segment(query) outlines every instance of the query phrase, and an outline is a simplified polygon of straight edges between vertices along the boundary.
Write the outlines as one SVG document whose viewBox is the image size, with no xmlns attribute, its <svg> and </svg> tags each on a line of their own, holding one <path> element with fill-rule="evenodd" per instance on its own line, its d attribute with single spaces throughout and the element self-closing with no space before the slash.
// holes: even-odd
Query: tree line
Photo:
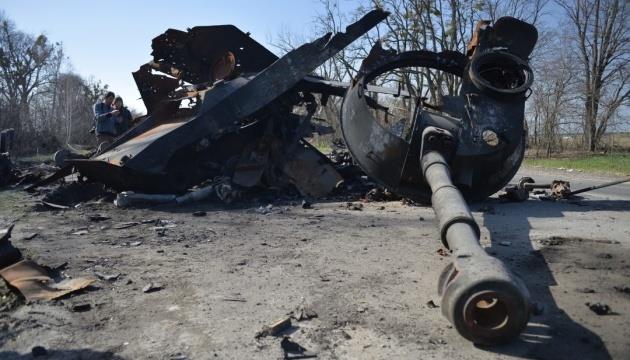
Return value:
<svg viewBox="0 0 630 360">
<path fill-rule="evenodd" d="M 13 21 L 0 12 L 0 130 L 10 128 L 14 129 L 13 153 L 20 155 L 38 153 L 50 153 L 70 144 L 91 144 L 94 140 L 89 131 L 92 126 L 93 111 L 92 106 L 108 87 L 93 79 L 87 79 L 69 70 L 70 64 L 61 43 L 52 41 L 43 34 L 34 35 L 19 30 Z"/>
<path fill-rule="evenodd" d="M 579 147 L 590 152 L 601 150 L 603 136 L 612 129 L 630 129 L 630 34 L 629 9 L 626 0 L 359 0 L 353 12 L 341 11 L 340 0 L 321 0 L 321 12 L 314 18 L 314 35 L 331 31 L 343 31 L 346 25 L 374 7 L 380 7 L 392 13 L 384 23 L 341 52 L 317 70 L 320 75 L 339 81 L 347 81 L 356 75 L 361 63 L 378 40 L 386 47 L 400 52 L 425 49 L 433 51 L 455 50 L 464 53 L 477 21 L 482 20 L 494 21 L 503 16 L 511 16 L 533 24 L 539 29 L 539 40 L 529 62 L 535 73 L 535 81 L 527 103 L 526 126 L 528 133 L 528 145 L 542 156 L 564 151 L 562 138 L 569 134 L 578 138 Z M 457 94 L 460 78 L 429 69 L 403 69 L 379 80 L 381 84 L 392 84 L 413 94 L 435 101 L 441 96 Z M 278 33 L 273 40 L 276 49 L 285 52 L 301 44 L 308 35 L 297 35 L 285 30 Z M 339 102 L 329 102 L 325 111 L 328 118 L 338 113 Z M 413 104 L 397 99 L 394 105 L 410 111 Z"/>
</svg>

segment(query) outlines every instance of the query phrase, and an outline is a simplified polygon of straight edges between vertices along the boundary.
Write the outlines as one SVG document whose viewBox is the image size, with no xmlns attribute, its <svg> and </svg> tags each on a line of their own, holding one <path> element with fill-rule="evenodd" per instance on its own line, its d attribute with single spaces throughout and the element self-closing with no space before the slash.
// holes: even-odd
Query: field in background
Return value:
<svg viewBox="0 0 630 360">
<path fill-rule="evenodd" d="M 527 157 L 524 162 L 524 166 L 530 166 L 550 168 L 561 168 L 579 170 L 589 172 L 600 173 L 610 175 L 630 175 L 630 153 L 611 153 L 607 154 L 598 154 L 592 155 L 578 154 L 574 154 L 570 156 L 564 156 L 560 155 L 550 158 L 539 158 Z"/>
</svg>

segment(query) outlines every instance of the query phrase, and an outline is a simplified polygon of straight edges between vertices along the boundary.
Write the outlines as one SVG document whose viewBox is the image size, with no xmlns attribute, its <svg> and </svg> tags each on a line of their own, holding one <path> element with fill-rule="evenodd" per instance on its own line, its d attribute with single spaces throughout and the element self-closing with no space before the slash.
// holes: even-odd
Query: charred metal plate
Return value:
<svg viewBox="0 0 630 360">
<path fill-rule="evenodd" d="M 447 52 L 439 54 L 427 51 L 415 51 L 400 54 L 381 59 L 370 66 L 360 75 L 354 85 L 348 90 L 343 102 L 341 112 L 341 128 L 344 139 L 352 156 L 366 173 L 391 190 L 400 194 L 417 198 L 425 198 L 427 193 L 426 186 L 420 186 L 403 182 L 403 175 L 411 144 L 384 127 L 375 119 L 369 108 L 367 92 L 369 82 L 378 75 L 397 68 L 411 66 L 417 66 L 430 67 L 446 71 L 461 76 L 465 62 L 465 57 L 459 53 Z M 418 164 L 416 172 L 420 172 Z"/>
<path fill-rule="evenodd" d="M 217 26 L 200 26 L 190 29 L 186 32 L 173 29 L 169 29 L 163 34 L 153 39 L 152 45 L 154 61 L 168 63 L 182 71 L 181 78 L 187 82 L 195 84 L 210 81 L 210 72 L 212 67 L 223 54 L 228 51 L 235 55 L 236 63 L 236 68 L 239 73 L 260 72 L 279 58 L 259 43 L 233 25 L 219 25 Z"/>
<path fill-rule="evenodd" d="M 297 146 L 285 163 L 283 170 L 288 177 L 291 183 L 293 183 L 303 196 L 321 197 L 327 195 L 341 183 L 343 179 L 335 169 L 328 159 L 304 142 Z"/>
</svg>

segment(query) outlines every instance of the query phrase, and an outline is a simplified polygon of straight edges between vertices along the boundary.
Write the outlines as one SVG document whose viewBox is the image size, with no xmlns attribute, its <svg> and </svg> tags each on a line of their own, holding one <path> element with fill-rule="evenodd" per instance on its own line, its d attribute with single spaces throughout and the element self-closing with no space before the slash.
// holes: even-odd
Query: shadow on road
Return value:
<svg viewBox="0 0 630 360">
<path fill-rule="evenodd" d="M 526 328 L 518 340 L 507 345 L 498 347 L 483 348 L 489 351 L 535 359 L 610 359 L 611 355 L 599 336 L 571 318 L 556 302 L 551 290 L 557 283 L 543 252 L 534 249 L 532 245 L 530 219 L 537 218 L 562 219 L 565 212 L 594 212 L 591 216 L 597 216 L 596 212 L 600 210 L 619 211 L 630 210 L 630 201 L 599 201 L 587 200 L 576 202 L 547 202 L 531 200 L 521 203 L 501 203 L 494 199 L 489 199 L 482 205 L 493 207 L 496 212 L 500 212 L 505 216 L 486 214 L 483 225 L 490 231 L 492 244 L 488 251 L 504 261 L 508 267 L 523 278 L 529 289 L 532 300 L 542 309 L 542 314 L 532 315 Z M 514 244 L 510 247 L 498 246 L 499 242 L 510 240 Z"/>
</svg>

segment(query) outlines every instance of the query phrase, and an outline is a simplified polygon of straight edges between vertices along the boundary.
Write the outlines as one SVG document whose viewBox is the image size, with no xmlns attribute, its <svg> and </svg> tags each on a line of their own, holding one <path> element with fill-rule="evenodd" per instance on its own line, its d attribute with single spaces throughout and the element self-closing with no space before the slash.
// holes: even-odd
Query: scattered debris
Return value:
<svg viewBox="0 0 630 360">
<path fill-rule="evenodd" d="M 557 236 L 553 236 L 548 238 L 539 240 L 539 241 L 542 245 L 549 246 L 556 246 L 563 245 L 565 241 L 565 238 Z"/>
<path fill-rule="evenodd" d="M 312 208 L 312 204 L 308 201 L 304 199 L 303 201 L 302 199 L 301 207 L 304 209 L 310 209 Z"/>
<path fill-rule="evenodd" d="M 501 241 L 500 240 L 499 245 L 508 247 L 512 245 L 512 242 L 510 241 Z"/>
<path fill-rule="evenodd" d="M 614 289 L 619 292 L 627 294 L 630 294 L 630 287 L 628 286 L 614 286 Z"/>
<path fill-rule="evenodd" d="M 297 343 L 291 340 L 288 336 L 284 336 L 280 344 L 284 352 L 284 359 L 302 359 L 313 358 L 317 357 L 317 354 L 313 352 L 308 350 Z"/>
<path fill-rule="evenodd" d="M 87 278 L 65 279 L 57 282 L 51 278 L 46 270 L 34 262 L 29 260 L 22 260 L 0 270 L 0 274 L 10 285 L 19 290 L 28 301 L 37 300 L 52 300 L 87 287 L 95 281 L 95 279 Z"/>
<path fill-rule="evenodd" d="M 352 210 L 359 211 L 363 210 L 363 204 L 360 203 L 348 202 L 346 203 L 346 207 L 348 210 Z"/>
<path fill-rule="evenodd" d="M 109 281 L 115 281 L 119 278 L 121 274 L 119 273 L 111 274 L 107 274 L 99 272 L 94 272 L 94 276 L 95 274 L 99 279 Z"/>
<path fill-rule="evenodd" d="M 88 231 L 86 230 L 78 230 L 80 231 L 73 232 L 72 235 L 75 235 L 80 236 L 88 234 Z"/>
<path fill-rule="evenodd" d="M 59 263 L 60 264 L 50 266 L 51 269 L 55 271 L 60 271 L 66 268 L 68 264 L 68 262 L 63 261 L 65 262 Z"/>
<path fill-rule="evenodd" d="M 431 300 L 426 303 L 426 304 L 428 308 L 439 308 L 439 304 L 438 306 L 434 301 L 435 300 Z"/>
<path fill-rule="evenodd" d="M 447 344 L 446 340 L 445 340 L 441 338 L 432 338 L 427 341 L 431 344 L 438 345 L 445 345 Z"/>
<path fill-rule="evenodd" d="M 68 206 L 57 204 L 45 201 L 42 200 L 41 203 L 51 208 L 64 210 L 69 209 L 71 208 Z"/>
<path fill-rule="evenodd" d="M 110 219 L 110 217 L 101 215 L 99 214 L 90 214 L 92 215 L 88 215 L 88 220 L 95 222 L 98 222 L 108 220 Z"/>
<path fill-rule="evenodd" d="M 588 302 L 584 304 L 592 311 L 598 315 L 602 316 L 603 315 L 607 315 L 612 314 L 611 309 L 608 305 L 600 303 L 594 303 L 592 304 Z"/>
<path fill-rule="evenodd" d="M 114 201 L 114 205 L 120 208 L 125 208 L 141 204 L 160 204 L 171 203 L 175 202 L 176 195 L 172 194 L 165 195 L 161 194 L 142 194 L 131 191 L 124 191 L 117 194 L 116 198 Z"/>
<path fill-rule="evenodd" d="M 114 226 L 114 229 L 125 229 L 136 226 L 140 224 L 139 222 L 124 222 Z"/>
<path fill-rule="evenodd" d="M 291 314 L 291 317 L 296 320 L 299 321 L 307 320 L 318 317 L 318 314 L 312 309 L 311 305 L 306 303 L 304 299 L 302 299 L 301 303 L 295 308 Z"/>
<path fill-rule="evenodd" d="M 90 303 L 76 303 L 71 306 L 71 311 L 76 312 L 85 312 L 91 310 L 92 307 Z"/>
<path fill-rule="evenodd" d="M 240 297 L 224 297 L 220 298 L 221 301 L 232 302 L 246 302 L 248 301 L 244 298 Z"/>
<path fill-rule="evenodd" d="M 194 211 L 192 215 L 196 217 L 202 217 L 207 215 L 206 211 L 201 211 L 202 210 L 198 211 Z"/>
<path fill-rule="evenodd" d="M 443 256 L 441 257 L 446 257 L 450 256 L 450 251 L 444 248 L 439 248 L 437 251 L 438 255 Z"/>
<path fill-rule="evenodd" d="M 256 212 L 260 214 L 265 215 L 272 213 L 273 208 L 273 204 L 269 204 L 265 206 L 260 206 L 257 210 L 256 208 Z"/>
<path fill-rule="evenodd" d="M 281 319 L 280 319 L 270 325 L 263 326 L 262 330 L 256 333 L 255 338 L 258 338 L 268 336 L 275 336 L 292 326 L 291 321 L 291 317 L 286 317 Z"/>
<path fill-rule="evenodd" d="M 397 195 L 386 189 L 380 187 L 376 187 L 368 191 L 365 195 L 365 199 L 372 202 L 391 201 L 396 201 L 401 200 L 401 197 Z"/>
<path fill-rule="evenodd" d="M 23 236 L 23 239 L 26 240 L 31 240 L 35 238 L 35 237 L 39 234 L 35 232 L 36 233 L 28 233 Z"/>
<path fill-rule="evenodd" d="M 47 206 L 58 209 L 69 209 L 74 207 L 79 204 L 103 198 L 113 197 L 113 193 L 105 189 L 104 185 L 97 183 L 71 182 L 69 183 L 63 183 L 45 195 L 41 202 Z"/>
<path fill-rule="evenodd" d="M 151 282 L 144 286 L 142 290 L 144 293 L 148 293 L 155 292 L 159 291 L 163 289 L 163 287 L 161 284 L 157 283 L 153 283 Z"/>
<path fill-rule="evenodd" d="M 528 199 L 531 192 L 536 195 L 533 197 L 543 200 L 551 200 L 568 199 L 578 194 L 627 182 L 630 182 L 630 177 L 628 177 L 594 186 L 572 191 L 568 181 L 560 180 L 554 180 L 548 184 L 536 184 L 534 180 L 530 177 L 522 177 L 516 185 L 510 185 L 504 188 L 504 193 L 499 195 L 499 199 L 506 201 L 520 202 Z"/>
<path fill-rule="evenodd" d="M 593 289 L 589 288 L 580 288 L 576 289 L 576 292 L 583 293 L 595 293 L 597 292 Z"/>
</svg>

